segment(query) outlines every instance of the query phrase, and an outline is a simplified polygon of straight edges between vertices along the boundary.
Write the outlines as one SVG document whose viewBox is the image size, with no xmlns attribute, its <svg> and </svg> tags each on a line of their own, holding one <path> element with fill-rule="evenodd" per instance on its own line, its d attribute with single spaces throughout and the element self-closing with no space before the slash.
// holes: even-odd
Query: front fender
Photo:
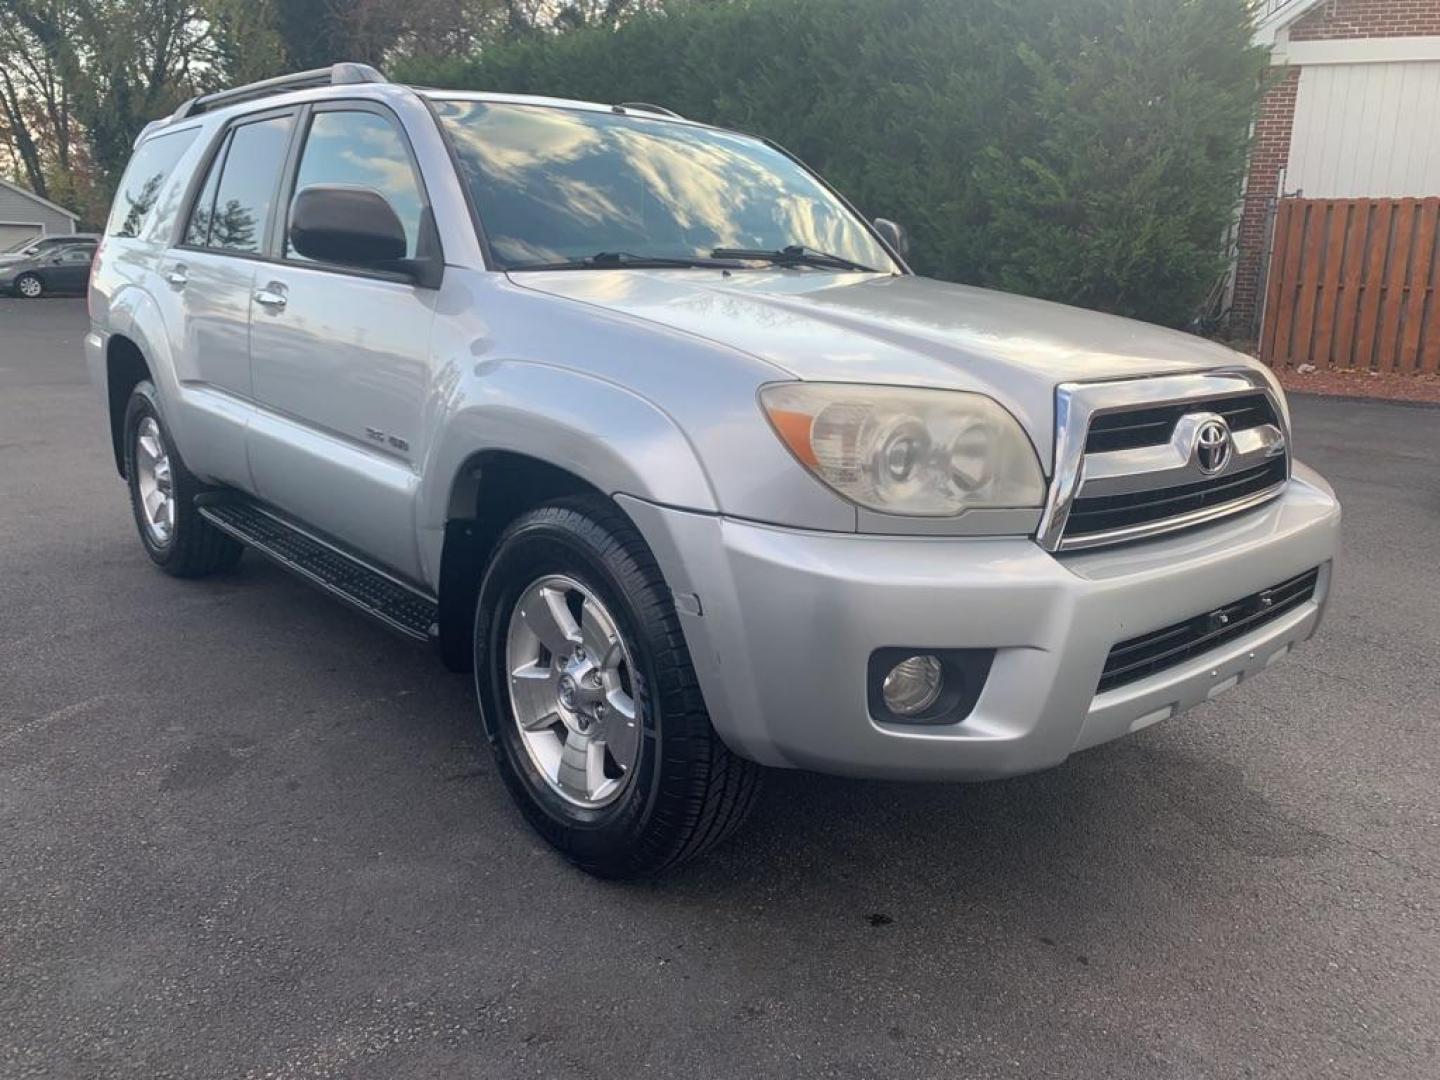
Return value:
<svg viewBox="0 0 1440 1080">
<path fill-rule="evenodd" d="M 719 510 L 713 486 L 688 439 L 671 418 L 651 402 L 632 391 L 592 374 L 531 361 L 480 361 L 461 382 L 445 411 L 423 472 L 418 519 L 422 530 L 442 529 L 448 515 L 451 492 L 467 461 L 479 451 L 506 451 L 537 458 L 568 471 L 608 495 L 626 494 L 653 502 L 709 513 Z"/>
</svg>

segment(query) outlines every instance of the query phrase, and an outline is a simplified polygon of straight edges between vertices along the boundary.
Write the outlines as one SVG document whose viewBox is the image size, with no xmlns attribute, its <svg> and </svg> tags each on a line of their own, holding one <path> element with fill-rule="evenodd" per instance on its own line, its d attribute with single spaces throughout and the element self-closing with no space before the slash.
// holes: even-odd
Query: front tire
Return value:
<svg viewBox="0 0 1440 1080">
<path fill-rule="evenodd" d="M 199 513 L 194 504 L 195 497 L 207 489 L 186 468 L 160 414 L 155 387 L 147 380 L 135 386 L 127 405 L 124 428 L 125 469 L 135 521 L 146 553 L 165 572 L 178 577 L 197 577 L 233 568 L 243 553 L 243 545 L 211 526 Z"/>
<path fill-rule="evenodd" d="M 26 273 L 16 279 L 14 287 L 19 296 L 29 299 L 37 299 L 44 295 L 45 289 L 43 281 L 39 276 L 32 273 Z"/>
<path fill-rule="evenodd" d="M 662 572 L 632 524 L 608 499 L 584 496 L 537 508 L 521 516 L 502 533 L 480 587 L 474 634 L 476 683 L 485 729 L 505 783 L 532 826 L 571 861 L 598 877 L 627 878 L 650 875 L 698 855 L 735 832 L 758 796 L 761 768 L 730 753 L 711 726 Z"/>
</svg>

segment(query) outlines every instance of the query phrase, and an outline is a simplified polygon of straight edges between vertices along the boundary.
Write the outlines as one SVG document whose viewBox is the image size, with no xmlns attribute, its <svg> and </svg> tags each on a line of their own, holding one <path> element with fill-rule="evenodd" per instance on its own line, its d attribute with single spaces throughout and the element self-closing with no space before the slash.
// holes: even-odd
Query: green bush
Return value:
<svg viewBox="0 0 1440 1080">
<path fill-rule="evenodd" d="M 711 0 L 635 18 L 616 30 L 591 29 L 491 46 L 467 61 L 409 61 L 400 77 L 427 85 L 664 104 L 688 116 L 772 137 L 814 166 L 869 214 L 894 217 L 911 227 L 916 269 L 938 277 L 989 285 L 1179 325 L 1189 318 L 1222 268 L 1222 236 L 1236 204 L 1251 119 L 1264 69 L 1264 53 L 1251 46 L 1247 0 Z"/>
</svg>

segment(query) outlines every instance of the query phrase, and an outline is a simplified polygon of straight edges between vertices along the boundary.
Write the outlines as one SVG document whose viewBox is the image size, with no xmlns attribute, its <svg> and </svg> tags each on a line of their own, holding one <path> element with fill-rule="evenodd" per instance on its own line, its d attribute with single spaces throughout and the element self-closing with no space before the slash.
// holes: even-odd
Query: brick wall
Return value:
<svg viewBox="0 0 1440 1080">
<path fill-rule="evenodd" d="M 1304 15 L 1290 29 L 1289 40 L 1298 42 L 1330 39 L 1440 35 L 1440 0 L 1328 0 Z"/>
<path fill-rule="evenodd" d="M 1292 67 L 1285 70 L 1262 98 L 1255 126 L 1245 193 L 1237 236 L 1238 256 L 1230 317 L 1231 331 L 1240 335 L 1252 336 L 1257 333 L 1267 221 L 1288 156 L 1300 68 Z"/>
</svg>

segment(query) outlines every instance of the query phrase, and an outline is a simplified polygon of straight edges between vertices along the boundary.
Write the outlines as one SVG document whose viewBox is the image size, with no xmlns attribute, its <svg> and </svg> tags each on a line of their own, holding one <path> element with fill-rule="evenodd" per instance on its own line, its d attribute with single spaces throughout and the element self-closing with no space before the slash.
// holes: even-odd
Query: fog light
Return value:
<svg viewBox="0 0 1440 1080">
<path fill-rule="evenodd" d="M 912 716 L 925 710 L 936 702 L 942 691 L 944 683 L 942 664 L 934 655 L 914 655 L 895 665 L 884 678 L 881 695 L 887 709 L 898 716 Z"/>
</svg>

